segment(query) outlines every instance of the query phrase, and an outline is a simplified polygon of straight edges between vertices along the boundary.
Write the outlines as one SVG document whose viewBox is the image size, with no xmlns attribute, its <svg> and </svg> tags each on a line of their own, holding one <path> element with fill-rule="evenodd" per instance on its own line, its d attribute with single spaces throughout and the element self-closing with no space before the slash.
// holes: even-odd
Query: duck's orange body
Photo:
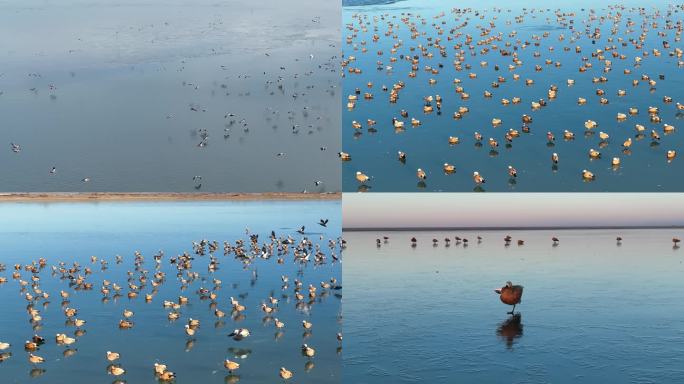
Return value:
<svg viewBox="0 0 684 384">
<path fill-rule="evenodd" d="M 500 289 L 500 300 L 504 303 L 510 305 L 515 305 L 520 303 L 523 292 L 523 287 L 519 285 L 513 286 L 506 286 Z"/>
<path fill-rule="evenodd" d="M 509 280 L 506 285 L 499 289 L 496 289 L 495 292 L 500 295 L 500 300 L 504 303 L 509 305 L 513 305 L 513 310 L 508 314 L 513 314 L 516 305 L 520 303 L 522 298 L 523 290 L 523 286 L 519 285 L 513 285 Z"/>
</svg>

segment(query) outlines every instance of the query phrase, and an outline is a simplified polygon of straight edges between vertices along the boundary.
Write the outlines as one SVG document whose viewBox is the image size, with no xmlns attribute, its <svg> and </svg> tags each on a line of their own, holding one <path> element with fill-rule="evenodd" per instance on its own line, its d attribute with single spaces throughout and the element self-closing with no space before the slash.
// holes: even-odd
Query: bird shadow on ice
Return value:
<svg viewBox="0 0 684 384">
<path fill-rule="evenodd" d="M 498 325 L 496 332 L 497 336 L 505 342 L 507 349 L 512 349 L 515 341 L 523 336 L 523 326 L 521 317 L 521 313 L 518 312 L 510 316 Z"/>
</svg>

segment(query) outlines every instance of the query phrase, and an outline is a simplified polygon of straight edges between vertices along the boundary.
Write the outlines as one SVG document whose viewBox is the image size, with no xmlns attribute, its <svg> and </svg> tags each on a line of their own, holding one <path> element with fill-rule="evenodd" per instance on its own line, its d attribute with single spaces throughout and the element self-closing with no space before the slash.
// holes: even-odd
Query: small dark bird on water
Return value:
<svg viewBox="0 0 684 384">
<path fill-rule="evenodd" d="M 515 306 L 521 302 L 521 298 L 523 293 L 523 286 L 519 285 L 513 285 L 512 282 L 508 281 L 505 286 L 499 289 L 495 289 L 495 292 L 500 295 L 500 300 L 505 304 L 513 306 L 513 309 L 507 314 L 514 315 Z"/>
<path fill-rule="evenodd" d="M 324 227 L 327 227 L 327 222 L 328 224 L 329 219 L 320 219 L 319 223 L 318 224 Z"/>
</svg>

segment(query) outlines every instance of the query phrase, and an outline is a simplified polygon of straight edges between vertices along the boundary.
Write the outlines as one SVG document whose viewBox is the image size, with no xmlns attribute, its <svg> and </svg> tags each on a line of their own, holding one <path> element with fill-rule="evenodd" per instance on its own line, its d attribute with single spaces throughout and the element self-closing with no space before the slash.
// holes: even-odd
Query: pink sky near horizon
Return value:
<svg viewBox="0 0 684 384">
<path fill-rule="evenodd" d="M 684 226 L 684 193 L 476 193 L 344 193 L 343 198 L 343 228 L 453 227 L 523 227 L 606 226 Z"/>
</svg>

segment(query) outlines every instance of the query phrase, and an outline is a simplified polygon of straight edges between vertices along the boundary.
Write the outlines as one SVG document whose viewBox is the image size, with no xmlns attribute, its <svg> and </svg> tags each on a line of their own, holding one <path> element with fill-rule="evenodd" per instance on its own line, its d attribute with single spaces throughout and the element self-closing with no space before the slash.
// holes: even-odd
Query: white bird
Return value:
<svg viewBox="0 0 684 384">
<path fill-rule="evenodd" d="M 244 328 L 238 328 L 233 331 L 229 336 L 237 339 L 241 339 L 250 336 L 250 332 L 248 329 Z"/>
</svg>

